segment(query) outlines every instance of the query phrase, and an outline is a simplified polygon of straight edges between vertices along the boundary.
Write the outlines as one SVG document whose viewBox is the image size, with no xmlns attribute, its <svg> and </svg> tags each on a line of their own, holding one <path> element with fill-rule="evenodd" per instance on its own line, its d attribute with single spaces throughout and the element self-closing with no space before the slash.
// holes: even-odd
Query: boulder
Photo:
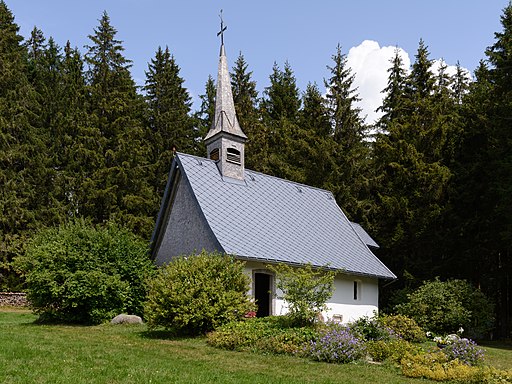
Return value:
<svg viewBox="0 0 512 384">
<path fill-rule="evenodd" d="M 141 317 L 134 315 L 124 314 L 120 314 L 115 317 L 111 320 L 111 324 L 142 324 L 143 322 Z"/>
</svg>

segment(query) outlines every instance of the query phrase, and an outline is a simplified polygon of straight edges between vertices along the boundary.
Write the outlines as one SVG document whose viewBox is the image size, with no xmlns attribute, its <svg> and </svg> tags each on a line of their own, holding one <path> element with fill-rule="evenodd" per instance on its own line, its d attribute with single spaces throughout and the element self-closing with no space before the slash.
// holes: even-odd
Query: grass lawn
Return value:
<svg viewBox="0 0 512 384">
<path fill-rule="evenodd" d="M 334 365 L 285 356 L 262 355 L 250 353 L 223 351 L 207 346 L 204 339 L 166 339 L 164 333 L 149 333 L 144 326 L 117 326 L 105 325 L 89 327 L 52 325 L 37 325 L 33 323 L 36 317 L 27 311 L 0 309 L 0 383 L 148 383 L 367 383 L 422 383 L 428 380 L 409 379 L 400 375 L 399 371 L 391 366 L 366 364 Z M 489 348 L 492 363 L 501 368 L 510 368 L 512 350 L 495 345 Z"/>
<path fill-rule="evenodd" d="M 506 370 L 512 368 L 512 342 L 492 341 L 494 342 L 485 342 L 480 344 L 486 349 L 486 363 L 500 369 Z"/>
</svg>

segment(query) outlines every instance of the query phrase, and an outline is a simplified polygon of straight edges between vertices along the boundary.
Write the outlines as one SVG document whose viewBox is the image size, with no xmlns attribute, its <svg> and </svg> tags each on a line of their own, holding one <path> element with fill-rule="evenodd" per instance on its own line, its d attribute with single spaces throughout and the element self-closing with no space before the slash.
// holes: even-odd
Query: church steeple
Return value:
<svg viewBox="0 0 512 384">
<path fill-rule="evenodd" d="M 221 15 L 221 31 L 217 34 L 221 36 L 221 44 L 216 89 L 215 112 L 214 120 L 210 129 L 205 138 L 208 158 L 217 161 L 220 172 L 224 176 L 242 180 L 244 179 L 244 144 L 247 138 L 240 126 L 236 115 L 226 55 L 223 40 L 223 34 L 226 29 L 223 24 Z"/>
</svg>

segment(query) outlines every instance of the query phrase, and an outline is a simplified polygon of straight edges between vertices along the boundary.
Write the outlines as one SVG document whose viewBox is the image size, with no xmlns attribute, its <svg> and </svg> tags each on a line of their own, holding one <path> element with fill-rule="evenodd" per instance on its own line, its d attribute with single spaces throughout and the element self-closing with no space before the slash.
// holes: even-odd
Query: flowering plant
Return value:
<svg viewBox="0 0 512 384">
<path fill-rule="evenodd" d="M 249 311 L 245 313 L 244 318 L 255 318 L 257 313 L 254 311 Z"/>
<path fill-rule="evenodd" d="M 477 365 L 483 362 L 484 358 L 484 350 L 480 347 L 473 341 L 469 339 L 465 338 L 460 338 L 454 341 L 443 349 L 443 351 L 450 360 L 454 360 L 457 359 L 463 363 L 467 365 Z"/>
<path fill-rule="evenodd" d="M 433 338 L 433 341 L 437 343 L 439 345 L 443 345 L 443 346 L 452 344 L 461 338 L 458 335 L 454 334 L 448 334 L 450 335 L 442 336 L 437 336 Z"/>
<path fill-rule="evenodd" d="M 459 340 L 460 340 L 460 336 L 464 331 L 464 330 L 461 326 L 456 333 L 450 334 L 443 336 L 435 336 L 434 338 L 430 331 L 426 332 L 426 336 L 429 338 L 433 338 L 433 341 L 437 343 L 439 346 L 443 346 L 450 345 Z"/>
<path fill-rule="evenodd" d="M 306 349 L 306 355 L 318 361 L 323 361 L 333 363 L 347 363 L 361 358 L 364 356 L 365 350 L 363 342 L 346 328 L 334 327 L 328 330 L 322 337 L 315 341 L 311 341 L 309 345 Z"/>
</svg>

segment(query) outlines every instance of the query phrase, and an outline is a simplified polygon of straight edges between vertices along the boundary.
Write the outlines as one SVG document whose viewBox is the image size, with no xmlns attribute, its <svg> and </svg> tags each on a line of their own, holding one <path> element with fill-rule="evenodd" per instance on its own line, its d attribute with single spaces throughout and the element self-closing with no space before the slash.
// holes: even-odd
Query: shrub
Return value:
<svg viewBox="0 0 512 384">
<path fill-rule="evenodd" d="M 232 322 L 222 326 L 207 335 L 207 343 L 215 347 L 232 350 L 255 350 L 273 353 L 296 354 L 300 353 L 308 342 L 315 339 L 317 335 L 317 331 L 311 327 L 289 327 L 285 318 L 272 316 L 274 317 L 257 318 L 253 318 L 238 322 Z"/>
<path fill-rule="evenodd" d="M 235 260 L 231 256 L 215 253 L 209 254 L 204 251 L 200 254 L 184 257 L 178 257 L 168 264 L 159 269 L 155 278 L 150 281 L 150 288 L 145 310 L 146 318 L 151 329 L 160 326 L 177 333 L 194 335 L 205 333 L 233 320 L 242 319 L 247 312 L 254 310 L 254 306 L 251 302 L 247 293 L 249 289 L 249 277 L 243 273 L 243 263 Z"/>
<path fill-rule="evenodd" d="M 371 318 L 367 316 L 359 318 L 355 321 L 349 324 L 351 331 L 356 334 L 362 339 L 366 341 L 372 340 L 389 339 L 393 336 L 393 332 L 389 328 L 385 328 L 381 323 L 377 317 Z"/>
<path fill-rule="evenodd" d="M 277 280 L 277 288 L 284 293 L 280 298 L 285 300 L 288 304 L 289 308 L 289 313 L 288 315 L 295 325 L 306 325 L 314 323 L 319 313 L 326 309 L 326 302 L 333 295 L 335 273 L 333 271 L 321 270 L 314 270 L 310 264 L 304 267 L 294 267 L 284 264 L 267 266 L 276 274 Z"/>
<path fill-rule="evenodd" d="M 27 297 L 34 311 L 40 315 L 40 321 L 58 321 L 75 323 L 96 324 L 109 319 L 123 312 L 138 315 L 142 315 L 147 288 L 146 279 L 155 271 L 148 256 L 146 243 L 128 231 L 112 223 L 95 227 L 81 219 L 70 223 L 39 232 L 28 244 L 25 255 L 16 258 L 14 264 L 26 280 Z"/>
<path fill-rule="evenodd" d="M 333 363 L 348 363 L 362 358 L 365 354 L 365 348 L 363 342 L 347 328 L 341 327 L 329 327 L 331 328 L 316 341 L 311 341 L 305 353 L 309 357 L 315 360 Z"/>
<path fill-rule="evenodd" d="M 493 384 L 497 384 L 512 383 L 512 369 L 506 370 L 502 370 L 492 367 L 486 366 L 484 367 L 480 367 L 480 375 L 478 383 Z"/>
<path fill-rule="evenodd" d="M 483 363 L 484 357 L 484 350 L 477 345 L 474 341 L 464 338 L 459 338 L 446 346 L 442 351 L 447 356 L 449 360 L 457 359 L 463 363 L 469 365 L 477 365 Z"/>
<path fill-rule="evenodd" d="M 463 280 L 449 280 L 443 283 L 437 279 L 425 283 L 412 293 L 408 295 L 409 301 L 399 305 L 395 308 L 398 313 L 411 317 L 424 329 L 439 334 L 445 334 L 457 329 L 462 326 L 467 331 L 468 335 L 480 337 L 492 328 L 493 320 L 493 306 L 481 291 L 472 287 L 469 283 Z"/>
<path fill-rule="evenodd" d="M 411 354 L 407 353 L 401 362 L 401 368 L 402 372 L 406 377 L 421 378 L 421 377 L 437 381 L 446 381 L 450 380 L 463 383 L 475 383 L 480 382 L 481 372 L 478 368 L 469 366 L 457 360 L 453 360 L 449 361 L 446 355 L 441 352 L 435 352 L 433 353 Z"/>
<path fill-rule="evenodd" d="M 422 342 L 426 340 L 426 336 L 424 331 L 418 325 L 415 320 L 403 315 L 385 315 L 379 318 L 380 323 L 385 327 L 389 329 L 396 335 L 408 341 L 413 342 Z"/>
<path fill-rule="evenodd" d="M 372 360 L 379 362 L 386 360 L 391 361 L 398 364 L 406 353 L 415 354 L 420 352 L 421 348 L 403 339 L 397 338 L 387 340 L 374 340 L 366 342 L 366 349 Z"/>
</svg>

